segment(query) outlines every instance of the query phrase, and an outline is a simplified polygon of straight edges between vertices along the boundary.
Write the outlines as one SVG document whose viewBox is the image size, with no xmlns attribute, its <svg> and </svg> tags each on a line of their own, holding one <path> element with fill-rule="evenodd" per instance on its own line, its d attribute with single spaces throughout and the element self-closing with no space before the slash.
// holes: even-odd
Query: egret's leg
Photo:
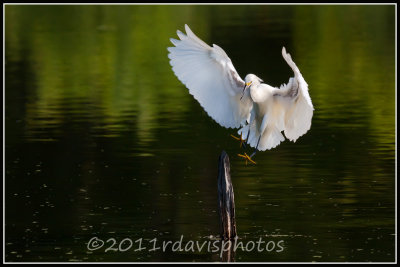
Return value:
<svg viewBox="0 0 400 267">
<path fill-rule="evenodd" d="M 254 155 L 255 155 L 258 150 L 258 146 L 260 141 L 261 135 L 260 136 L 257 143 L 255 150 L 250 156 L 251 159 Z"/>
<path fill-rule="evenodd" d="M 246 161 L 246 166 L 248 161 L 254 164 L 256 164 L 256 162 L 252 160 L 252 157 L 256 154 L 258 146 L 261 136 L 260 134 L 260 136 L 257 143 L 255 152 L 249 156 L 245 153 L 242 155 L 243 154 L 238 154 L 238 156 L 244 158 Z"/>
</svg>

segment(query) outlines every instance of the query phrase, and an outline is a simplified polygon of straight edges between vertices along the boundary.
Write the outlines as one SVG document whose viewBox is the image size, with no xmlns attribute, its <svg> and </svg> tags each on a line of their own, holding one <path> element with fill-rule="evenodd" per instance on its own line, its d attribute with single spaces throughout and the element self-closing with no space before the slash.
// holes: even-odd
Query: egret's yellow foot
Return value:
<svg viewBox="0 0 400 267">
<path fill-rule="evenodd" d="M 248 161 L 254 164 L 256 164 L 256 162 L 251 159 L 252 158 L 248 156 L 247 153 L 244 153 L 244 155 L 240 154 L 238 154 L 238 156 L 244 158 L 246 161 L 246 166 L 247 164 Z"/>
<path fill-rule="evenodd" d="M 245 143 L 246 139 L 245 141 L 242 137 L 242 133 L 241 132 L 240 137 L 237 137 L 231 134 L 231 137 L 234 138 L 234 139 L 239 141 L 240 142 L 240 146 L 241 148 L 244 143 Z"/>
</svg>

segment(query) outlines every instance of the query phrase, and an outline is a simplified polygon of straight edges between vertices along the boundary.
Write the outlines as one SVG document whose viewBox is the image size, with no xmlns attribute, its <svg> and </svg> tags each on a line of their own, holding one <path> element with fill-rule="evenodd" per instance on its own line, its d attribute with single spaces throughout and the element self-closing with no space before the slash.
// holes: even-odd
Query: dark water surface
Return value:
<svg viewBox="0 0 400 267">
<path fill-rule="evenodd" d="M 165 241 L 194 241 L 212 243 L 219 232 L 217 205 L 217 159 L 223 149 L 230 155 L 232 179 L 235 191 L 237 228 L 240 239 L 245 244 L 262 240 L 275 248 L 270 251 L 236 251 L 233 261 L 395 261 L 395 6 L 12 6 L 6 5 L 5 14 L 5 261 L 220 261 L 219 252 L 197 251 L 149 250 Z M 226 51 L 241 76 L 254 73 L 276 87 L 293 75 L 280 54 L 283 45 L 291 53 L 307 82 L 315 109 L 311 130 L 295 143 L 286 141 L 276 148 L 256 155 L 257 165 L 246 165 L 236 154 L 242 152 L 237 142 L 229 136 L 237 131 L 221 127 L 208 116 L 173 74 L 167 58 L 167 48 L 177 29 L 183 30 L 185 22 L 204 42 L 218 44 Z M 101 249 L 90 251 L 87 242 L 95 237 L 107 242 Z M 124 252 L 106 248 L 127 249 L 131 240 L 133 246 Z M 282 240 L 284 249 L 278 253 L 277 243 Z M 147 249 L 138 250 L 140 244 Z"/>
</svg>

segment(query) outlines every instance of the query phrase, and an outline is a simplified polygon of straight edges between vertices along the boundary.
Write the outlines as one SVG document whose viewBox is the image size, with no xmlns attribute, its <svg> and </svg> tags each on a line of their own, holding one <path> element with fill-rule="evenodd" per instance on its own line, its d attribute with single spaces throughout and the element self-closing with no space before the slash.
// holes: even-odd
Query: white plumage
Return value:
<svg viewBox="0 0 400 267">
<path fill-rule="evenodd" d="M 222 48 L 214 44 L 212 48 L 201 40 L 185 24 L 186 35 L 179 31 L 177 33 L 180 40 L 170 38 L 175 47 L 168 47 L 170 63 L 175 74 L 204 109 L 217 123 L 227 128 L 240 128 L 239 132 L 247 141 L 250 146 L 262 151 L 276 147 L 285 139 L 281 132 L 290 140 L 294 142 L 309 130 L 314 109 L 308 91 L 308 86 L 295 63 L 283 46 L 282 53 L 283 57 L 294 72 L 294 77 L 290 78 L 287 84 L 284 84 L 279 88 L 262 83 L 262 80 L 253 74 L 248 74 L 243 81 L 236 71 L 230 59 Z"/>
<path fill-rule="evenodd" d="M 240 100 L 241 92 L 244 86 L 244 82 L 237 73 L 231 61 L 222 48 L 214 44 L 212 48 L 195 36 L 187 25 L 185 25 L 187 36 L 178 30 L 177 34 L 181 40 L 171 39 L 171 41 L 176 47 L 168 47 L 170 62 L 174 72 L 180 81 L 188 87 L 189 91 L 211 117 L 222 126 L 229 128 L 237 128 L 245 122 L 248 117 L 252 107 L 252 101 L 248 96 Z"/>
</svg>

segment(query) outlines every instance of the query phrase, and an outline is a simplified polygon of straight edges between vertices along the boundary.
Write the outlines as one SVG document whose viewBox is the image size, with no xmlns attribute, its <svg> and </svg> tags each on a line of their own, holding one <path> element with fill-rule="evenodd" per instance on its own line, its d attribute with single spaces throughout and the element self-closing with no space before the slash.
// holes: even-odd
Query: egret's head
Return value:
<svg viewBox="0 0 400 267">
<path fill-rule="evenodd" d="M 264 81 L 255 75 L 253 74 L 247 74 L 245 78 L 245 83 L 242 94 L 241 98 L 241 100 L 247 88 L 249 88 L 253 85 L 255 84 L 257 85 Z"/>
</svg>

